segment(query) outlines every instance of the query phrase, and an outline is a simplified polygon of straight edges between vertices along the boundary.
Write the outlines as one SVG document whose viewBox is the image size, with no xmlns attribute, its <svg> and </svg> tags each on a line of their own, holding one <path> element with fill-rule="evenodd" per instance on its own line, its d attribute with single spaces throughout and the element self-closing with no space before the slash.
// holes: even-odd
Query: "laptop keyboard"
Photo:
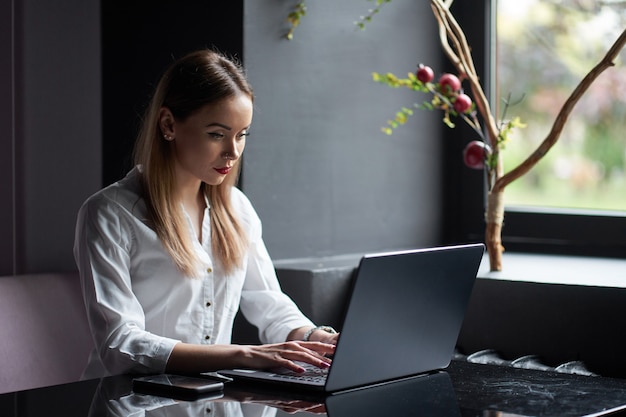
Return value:
<svg viewBox="0 0 626 417">
<path fill-rule="evenodd" d="M 307 363 L 301 362 L 296 362 L 306 370 L 303 372 L 297 372 L 285 369 L 276 370 L 274 376 L 281 379 L 290 380 L 297 380 L 323 384 L 326 380 L 328 373 L 328 369 L 323 369 Z"/>
</svg>

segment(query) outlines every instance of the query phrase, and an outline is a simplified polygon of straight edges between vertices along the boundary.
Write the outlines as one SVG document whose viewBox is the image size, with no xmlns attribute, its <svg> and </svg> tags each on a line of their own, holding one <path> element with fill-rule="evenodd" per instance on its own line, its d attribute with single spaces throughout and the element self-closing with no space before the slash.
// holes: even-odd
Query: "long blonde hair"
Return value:
<svg viewBox="0 0 626 417">
<path fill-rule="evenodd" d="M 159 127 L 159 114 L 162 107 L 168 108 L 176 119 L 181 121 L 205 105 L 217 102 L 243 92 L 253 100 L 253 92 L 240 65 L 216 52 L 208 50 L 200 50 L 189 54 L 173 63 L 160 79 L 146 113 L 135 147 L 135 163 L 141 166 L 143 190 L 151 225 L 178 267 L 187 276 L 195 276 L 199 262 L 193 248 L 192 238 L 188 232 L 181 205 L 172 201 L 174 193 L 174 156 L 171 143 L 165 140 Z M 230 272 L 242 264 L 247 244 L 246 236 L 231 206 L 230 191 L 238 180 L 241 160 L 238 160 L 234 168 L 220 185 L 214 186 L 203 183 L 204 191 L 210 204 L 211 242 L 213 253 L 226 272 Z"/>
</svg>

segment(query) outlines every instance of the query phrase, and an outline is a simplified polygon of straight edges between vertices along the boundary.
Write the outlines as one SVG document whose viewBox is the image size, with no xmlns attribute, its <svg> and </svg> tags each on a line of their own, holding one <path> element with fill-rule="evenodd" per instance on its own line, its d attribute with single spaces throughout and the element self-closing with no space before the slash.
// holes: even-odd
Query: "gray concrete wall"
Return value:
<svg viewBox="0 0 626 417">
<path fill-rule="evenodd" d="M 437 66 L 440 52 L 437 43 L 423 39 L 436 39 L 436 25 L 428 2 L 396 0 L 385 6 L 364 31 L 356 30 L 354 22 L 374 4 L 361 0 L 323 1 L 307 2 L 308 9 L 291 42 L 282 37 L 288 26 L 284 21 L 294 3 L 265 0 L 248 0 L 244 9 L 244 60 L 256 94 L 255 115 L 245 154 L 242 187 L 257 209 L 264 223 L 264 236 L 271 255 L 276 259 L 310 257 L 410 247 L 432 244 L 439 239 L 440 211 L 440 131 L 442 124 L 437 115 L 420 111 L 390 138 L 382 133 L 379 128 L 402 107 L 424 99 L 419 94 L 389 88 L 372 82 L 371 72 L 393 72 L 401 76 L 414 69 L 421 60 Z"/>
</svg>

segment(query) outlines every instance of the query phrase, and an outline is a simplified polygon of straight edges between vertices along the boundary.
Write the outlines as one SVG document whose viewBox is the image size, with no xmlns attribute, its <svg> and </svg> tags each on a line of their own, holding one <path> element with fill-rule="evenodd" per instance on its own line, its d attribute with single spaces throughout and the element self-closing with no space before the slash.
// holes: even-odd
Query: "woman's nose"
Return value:
<svg viewBox="0 0 626 417">
<path fill-rule="evenodd" d="M 225 147 L 222 154 L 223 158 L 229 160 L 234 160 L 238 159 L 241 153 L 237 145 L 233 142 L 226 146 Z"/>
</svg>

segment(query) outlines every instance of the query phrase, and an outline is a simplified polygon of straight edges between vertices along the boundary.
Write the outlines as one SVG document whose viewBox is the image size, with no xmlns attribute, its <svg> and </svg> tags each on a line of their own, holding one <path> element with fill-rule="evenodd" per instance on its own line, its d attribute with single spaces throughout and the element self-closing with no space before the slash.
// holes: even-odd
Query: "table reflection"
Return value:
<svg viewBox="0 0 626 417">
<path fill-rule="evenodd" d="M 194 401 L 186 401 L 153 395 L 132 392 L 132 380 L 102 379 L 96 391 L 89 412 L 89 417 L 140 417 L 144 416 L 191 417 L 249 417 L 253 416 L 264 417 L 275 417 L 278 408 L 251 401 L 243 402 L 236 398 L 229 398 L 224 391 L 205 396 Z"/>
<path fill-rule="evenodd" d="M 434 374 L 420 376 L 385 384 L 332 395 L 325 395 L 303 392 L 284 391 L 271 386 L 228 384 L 223 392 L 192 401 L 183 401 L 157 396 L 132 392 L 132 380 L 103 379 L 98 387 L 92 401 L 89 416 L 118 417 L 166 416 L 171 417 L 277 417 L 297 414 L 303 417 L 313 416 L 343 417 L 418 416 L 461 417 L 452 383 L 447 373 L 439 372 Z"/>
</svg>

